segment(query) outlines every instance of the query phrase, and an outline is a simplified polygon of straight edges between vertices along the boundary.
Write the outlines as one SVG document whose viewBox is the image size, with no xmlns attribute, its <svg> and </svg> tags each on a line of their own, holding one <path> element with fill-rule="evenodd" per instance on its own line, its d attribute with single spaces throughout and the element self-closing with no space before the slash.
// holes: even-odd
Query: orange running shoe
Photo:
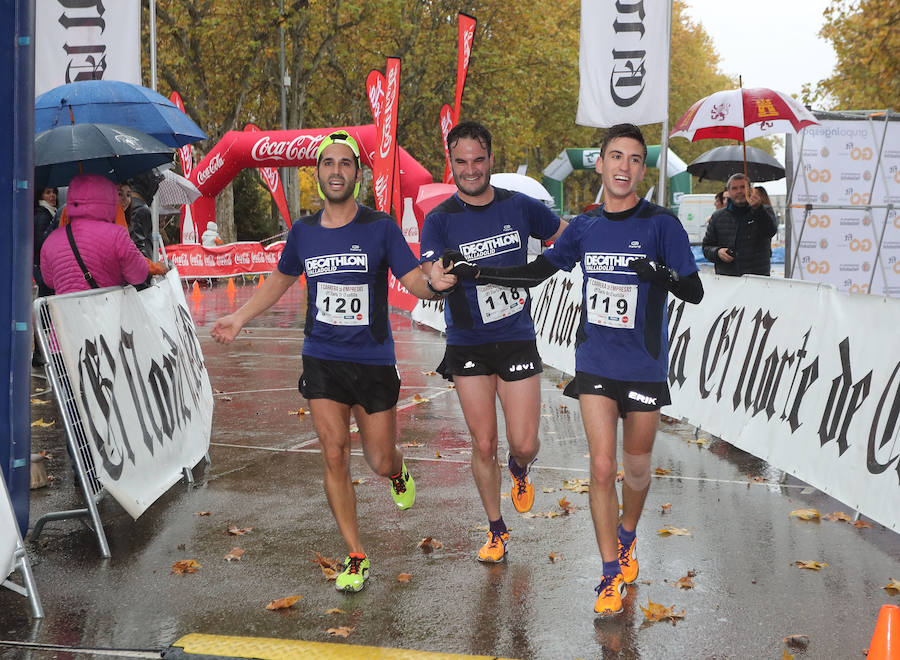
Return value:
<svg viewBox="0 0 900 660">
<path fill-rule="evenodd" d="M 622 598 L 626 589 L 624 580 L 621 572 L 614 576 L 608 576 L 604 575 L 601 582 L 594 590 L 599 594 L 594 606 L 595 613 L 604 616 L 616 614 L 623 611 Z"/>
<path fill-rule="evenodd" d="M 517 475 L 513 468 L 522 469 L 515 463 L 515 459 L 509 453 L 508 458 L 508 468 L 513 480 L 513 485 L 511 491 L 511 496 L 515 509 L 520 513 L 524 513 L 530 511 L 533 505 L 535 493 L 533 484 L 527 479 L 531 464 L 525 467 L 523 472 Z"/>
<path fill-rule="evenodd" d="M 637 578 L 639 571 L 639 567 L 635 552 L 636 542 L 636 537 L 627 548 L 623 545 L 621 541 L 618 541 L 618 559 L 621 571 L 625 584 L 633 584 Z"/>
<path fill-rule="evenodd" d="M 505 531 L 501 533 L 488 531 L 489 540 L 480 549 L 478 553 L 478 561 L 486 563 L 498 563 L 504 560 L 506 555 L 506 546 L 509 539 L 509 532 Z"/>
</svg>

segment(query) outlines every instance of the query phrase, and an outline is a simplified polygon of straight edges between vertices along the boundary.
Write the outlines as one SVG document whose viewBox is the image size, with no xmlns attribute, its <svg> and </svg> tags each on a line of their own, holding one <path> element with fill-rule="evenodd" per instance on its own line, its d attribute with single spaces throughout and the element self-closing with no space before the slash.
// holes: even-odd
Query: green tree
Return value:
<svg viewBox="0 0 900 660">
<path fill-rule="evenodd" d="M 834 0 L 825 12 L 825 24 L 818 34 L 832 43 L 837 57 L 837 64 L 833 75 L 818 82 L 817 86 L 807 85 L 803 89 L 804 103 L 825 105 L 827 109 L 894 109 L 900 98 L 900 5 L 894 0 Z"/>
</svg>

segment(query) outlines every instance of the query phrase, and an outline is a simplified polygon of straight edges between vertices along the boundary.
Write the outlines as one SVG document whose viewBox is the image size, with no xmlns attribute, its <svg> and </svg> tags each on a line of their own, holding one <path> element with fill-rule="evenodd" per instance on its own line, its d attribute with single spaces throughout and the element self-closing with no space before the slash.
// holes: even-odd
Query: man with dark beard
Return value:
<svg viewBox="0 0 900 660">
<path fill-rule="evenodd" d="M 396 445 L 396 408 L 400 384 L 388 315 L 388 267 L 412 294 L 429 300 L 455 284 L 455 276 L 437 277 L 432 290 L 393 217 L 356 203 L 361 175 L 360 151 L 355 139 L 343 130 L 329 134 L 318 147 L 316 171 L 323 210 L 293 222 L 277 268 L 242 308 L 216 322 L 210 334 L 221 343 L 230 343 L 246 323 L 273 305 L 303 273 L 307 281 L 307 309 L 299 390 L 309 403 L 324 462 L 324 485 L 327 498 L 348 550 L 343 572 L 336 579 L 337 590 L 351 592 L 363 589 L 371 566 L 360 539 L 354 491 L 350 475 L 350 416 L 352 412 L 361 435 L 366 462 L 376 474 L 389 478 L 391 494 L 398 508 L 407 510 L 415 500 L 415 484 Z"/>
</svg>

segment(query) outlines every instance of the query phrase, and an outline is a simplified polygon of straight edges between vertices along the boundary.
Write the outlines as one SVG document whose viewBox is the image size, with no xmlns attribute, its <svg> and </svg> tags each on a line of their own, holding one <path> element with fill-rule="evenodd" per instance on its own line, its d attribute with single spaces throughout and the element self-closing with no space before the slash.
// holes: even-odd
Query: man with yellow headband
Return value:
<svg viewBox="0 0 900 660">
<path fill-rule="evenodd" d="M 426 279 L 393 217 L 356 203 L 361 175 L 360 151 L 355 139 L 343 130 L 329 134 L 318 147 L 316 171 L 319 193 L 324 201 L 323 210 L 294 222 L 276 270 L 241 309 L 216 321 L 211 333 L 218 343 L 230 343 L 246 323 L 273 305 L 303 273 L 307 280 L 307 311 L 302 355 L 303 369 L 299 383 L 300 393 L 308 400 L 324 461 L 324 486 L 329 504 L 348 549 L 343 571 L 336 579 L 337 590 L 353 592 L 363 589 L 371 565 L 360 540 L 354 490 L 350 475 L 350 414 L 354 416 L 365 450 L 365 459 L 374 472 L 389 479 L 391 493 L 398 508 L 407 510 L 415 500 L 415 484 L 396 445 L 396 408 L 400 385 L 388 315 L 388 269 L 415 296 L 429 300 L 456 285 L 453 275 Z"/>
</svg>

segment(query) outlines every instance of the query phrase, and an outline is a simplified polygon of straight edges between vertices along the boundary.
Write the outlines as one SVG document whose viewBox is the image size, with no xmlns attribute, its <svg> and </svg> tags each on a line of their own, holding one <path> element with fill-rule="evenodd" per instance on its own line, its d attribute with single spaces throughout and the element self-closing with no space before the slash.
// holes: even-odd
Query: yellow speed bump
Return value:
<svg viewBox="0 0 900 660">
<path fill-rule="evenodd" d="M 344 643 L 331 643 L 269 638 L 228 636 L 193 633 L 184 636 L 172 644 L 173 650 L 181 649 L 185 655 L 178 653 L 179 657 L 190 660 L 190 655 L 217 656 L 221 658 L 236 658 L 260 660 L 293 660 L 297 658 L 303 658 L 307 660 L 327 660 L 369 658 L 375 660 L 436 660 L 440 658 L 452 658 L 476 660 L 504 660 L 494 656 L 476 656 L 430 652 L 402 649 L 352 645 Z M 175 658 L 175 655 L 164 654 L 166 658 Z"/>
</svg>

